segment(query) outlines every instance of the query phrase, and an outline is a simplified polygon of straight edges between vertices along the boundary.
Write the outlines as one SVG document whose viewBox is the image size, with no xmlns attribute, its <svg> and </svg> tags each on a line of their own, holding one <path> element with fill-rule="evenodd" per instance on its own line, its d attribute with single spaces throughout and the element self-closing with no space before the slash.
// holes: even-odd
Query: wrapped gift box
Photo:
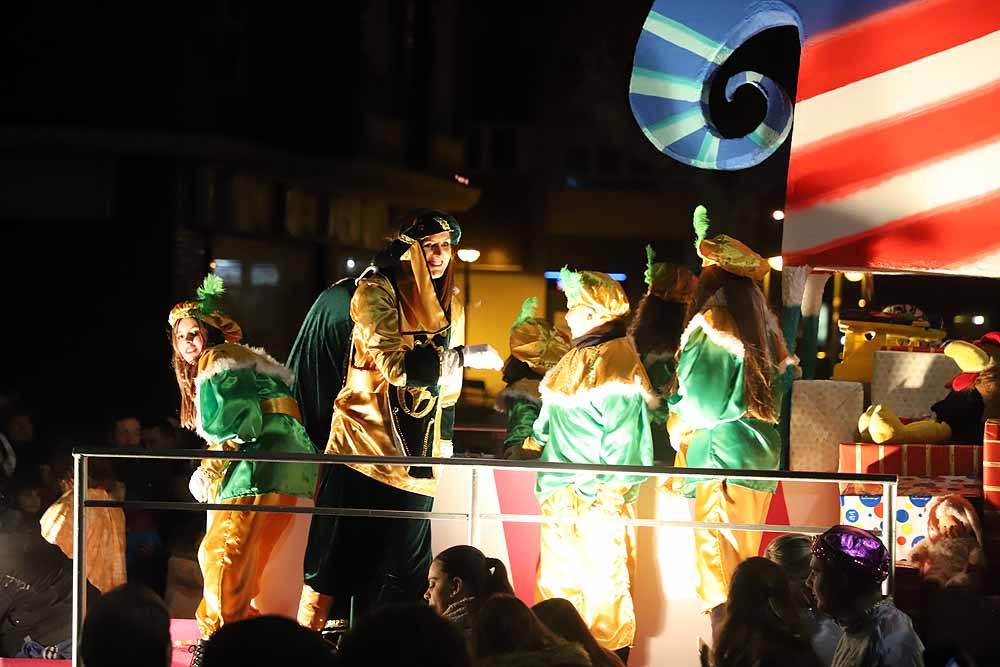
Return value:
<svg viewBox="0 0 1000 667">
<path fill-rule="evenodd" d="M 957 493 L 977 503 L 982 496 L 982 481 L 978 478 L 958 476 L 916 477 L 908 476 L 899 478 L 896 502 L 895 531 L 897 560 L 905 560 L 908 556 L 910 549 L 926 537 L 928 519 L 926 509 L 933 497 Z M 868 495 L 863 485 L 848 487 L 840 498 L 840 523 L 880 532 L 884 527 L 884 503 L 881 495 Z"/>
<path fill-rule="evenodd" d="M 929 477 L 946 475 L 951 476 L 982 477 L 982 447 L 978 445 L 912 444 L 855 443 L 840 443 L 838 472 L 847 473 L 895 474 L 903 476 L 924 476 Z M 881 493 L 880 487 L 868 485 L 867 490 L 871 493 Z"/>
<path fill-rule="evenodd" d="M 858 382 L 824 381 L 803 380 L 794 382 L 792 388 L 790 428 L 790 465 L 792 470 L 831 472 L 837 471 L 839 443 L 855 439 L 858 418 L 864 410 L 864 386 Z"/>
<path fill-rule="evenodd" d="M 983 469 L 984 511 L 984 546 L 987 552 L 987 561 L 993 563 L 1000 563 L 1000 420 L 988 419 L 984 425 Z M 994 565 L 994 574 L 989 584 L 992 593 L 1000 592 L 1000 576 L 995 575 L 996 569 Z"/>
<path fill-rule="evenodd" d="M 946 397 L 949 392 L 948 383 L 961 372 L 955 361 L 942 353 L 928 352 L 910 352 L 883 350 L 874 353 L 871 387 L 871 403 L 887 405 L 899 417 L 922 417 L 931 414 L 931 406 Z"/>
</svg>

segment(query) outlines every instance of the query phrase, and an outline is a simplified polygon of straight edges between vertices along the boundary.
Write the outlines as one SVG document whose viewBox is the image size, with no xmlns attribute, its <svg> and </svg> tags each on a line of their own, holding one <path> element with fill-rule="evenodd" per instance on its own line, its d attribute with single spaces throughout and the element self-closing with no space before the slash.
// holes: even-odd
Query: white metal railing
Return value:
<svg viewBox="0 0 1000 667">
<path fill-rule="evenodd" d="M 85 507 L 131 507 L 158 510 L 176 510 L 199 511 L 232 509 L 230 504 L 187 502 L 127 501 L 86 500 L 89 458 L 118 458 L 176 460 L 217 459 L 236 461 L 245 460 L 280 463 L 356 464 L 360 463 L 425 467 L 441 465 L 469 469 L 469 512 L 427 512 L 291 506 L 240 506 L 241 511 L 294 513 L 333 516 L 355 516 L 375 518 L 404 518 L 467 522 L 468 544 L 479 545 L 480 522 L 563 523 L 579 523 L 580 518 L 516 514 L 493 513 L 485 514 L 480 511 L 479 473 L 490 469 L 572 473 L 614 473 L 658 477 L 684 477 L 698 479 L 749 479 L 764 481 L 877 484 L 881 486 L 885 507 L 884 530 L 879 534 L 890 552 L 890 571 L 885 590 L 891 595 L 895 586 L 895 508 L 898 478 L 890 474 L 857 474 L 790 471 L 731 470 L 661 466 L 619 466 L 518 461 L 478 458 L 385 457 L 290 453 L 254 454 L 236 451 L 180 450 L 146 451 L 100 448 L 74 448 L 74 514 L 73 571 L 74 603 L 72 620 L 73 666 L 79 665 L 77 650 L 86 606 Z M 797 526 L 762 524 L 744 524 L 658 519 L 628 519 L 613 517 L 587 517 L 584 521 L 598 523 L 605 522 L 644 527 L 721 528 L 744 531 L 819 534 L 830 526 Z"/>
</svg>

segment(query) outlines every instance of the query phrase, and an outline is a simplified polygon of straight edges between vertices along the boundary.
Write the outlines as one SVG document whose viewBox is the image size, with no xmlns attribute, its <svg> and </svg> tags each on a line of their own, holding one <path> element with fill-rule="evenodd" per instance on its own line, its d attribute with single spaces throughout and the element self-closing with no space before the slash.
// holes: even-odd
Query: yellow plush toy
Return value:
<svg viewBox="0 0 1000 667">
<path fill-rule="evenodd" d="M 859 419 L 858 427 L 862 440 L 882 444 L 899 444 L 903 443 L 930 444 L 946 442 L 951 436 L 951 429 L 949 425 L 931 419 L 915 421 L 904 425 L 888 406 L 879 404 L 871 406 Z"/>
</svg>

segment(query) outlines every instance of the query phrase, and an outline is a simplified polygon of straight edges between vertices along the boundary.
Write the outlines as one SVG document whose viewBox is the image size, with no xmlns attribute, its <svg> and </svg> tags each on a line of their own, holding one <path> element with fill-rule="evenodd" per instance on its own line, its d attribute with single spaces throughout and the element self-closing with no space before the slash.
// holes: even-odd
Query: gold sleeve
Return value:
<svg viewBox="0 0 1000 667">
<path fill-rule="evenodd" d="M 406 374 L 404 362 L 406 351 L 401 333 L 397 303 L 391 287 L 376 280 L 364 280 L 359 283 L 351 302 L 350 314 L 355 323 L 356 337 L 367 352 L 370 361 L 392 386 L 406 386 Z"/>
</svg>

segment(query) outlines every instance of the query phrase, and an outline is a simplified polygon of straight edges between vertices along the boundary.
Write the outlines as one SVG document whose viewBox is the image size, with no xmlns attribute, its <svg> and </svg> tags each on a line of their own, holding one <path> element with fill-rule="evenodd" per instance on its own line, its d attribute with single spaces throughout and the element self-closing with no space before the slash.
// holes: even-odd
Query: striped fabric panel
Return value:
<svg viewBox="0 0 1000 667">
<path fill-rule="evenodd" d="M 914 0 L 810 37 L 804 45 L 788 179 L 787 215 L 784 222 L 783 253 L 787 265 L 808 264 L 817 268 L 929 272 L 1000 277 L 1000 112 L 1000 3 L 975 0 Z"/>
</svg>

